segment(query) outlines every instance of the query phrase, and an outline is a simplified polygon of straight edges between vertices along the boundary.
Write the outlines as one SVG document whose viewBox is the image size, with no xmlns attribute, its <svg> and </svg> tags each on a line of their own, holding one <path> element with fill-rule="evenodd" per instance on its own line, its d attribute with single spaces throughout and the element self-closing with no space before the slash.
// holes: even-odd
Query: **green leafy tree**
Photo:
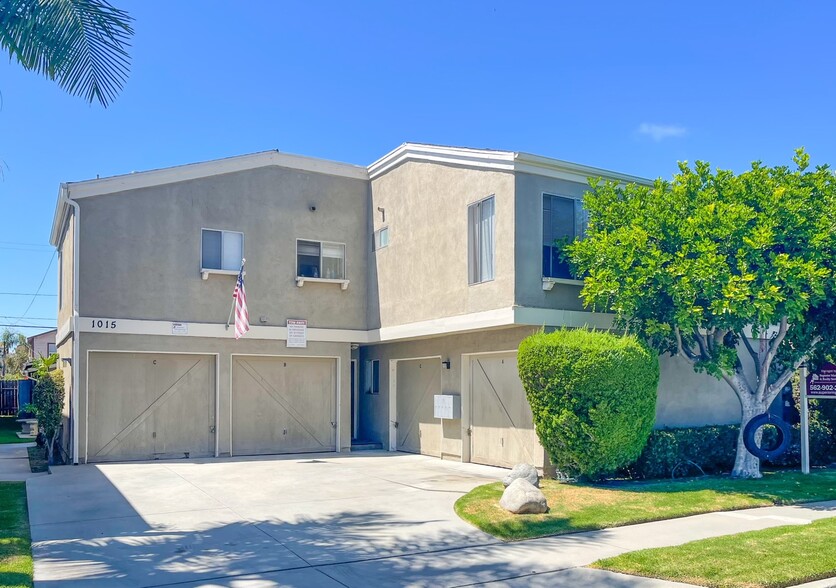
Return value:
<svg viewBox="0 0 836 588">
<path fill-rule="evenodd" d="M 44 75 L 72 95 L 81 96 L 89 103 L 96 101 L 106 107 L 116 96 L 123 86 L 129 71 L 130 59 L 127 49 L 132 35 L 131 18 L 126 12 L 115 8 L 105 0 L 0 0 L 0 45 L 26 69 Z"/>
<path fill-rule="evenodd" d="M 586 239 L 569 245 L 567 251 L 578 275 L 586 276 L 582 295 L 587 306 L 616 313 L 616 325 L 642 336 L 660 351 L 682 356 L 697 370 L 724 380 L 738 396 L 741 406 L 741 428 L 733 471 L 734 477 L 761 477 L 759 461 L 744 448 L 742 430 L 752 417 L 764 412 L 803 361 L 818 361 L 833 349 L 836 328 L 836 177 L 826 165 L 810 169 L 808 155 L 800 148 L 794 157 L 795 167 L 767 167 L 757 161 L 743 174 L 711 169 L 708 163 L 682 164 L 672 181 L 657 180 L 652 186 L 622 185 L 613 182 L 593 181 L 584 201 L 590 217 Z M 751 339 L 766 339 L 765 351 L 756 350 Z"/>
<path fill-rule="evenodd" d="M 0 335 L 0 374 L 4 378 L 15 376 L 19 376 L 23 367 L 28 360 L 29 354 L 28 344 L 26 338 L 23 334 L 13 331 L 6 328 Z"/>
<path fill-rule="evenodd" d="M 24 407 L 24 411 L 33 413 L 38 421 L 38 426 L 45 439 L 47 462 L 50 466 L 53 462 L 53 449 L 59 435 L 63 419 L 64 391 L 63 375 L 60 369 L 53 369 L 58 359 L 58 354 L 53 354 L 45 358 L 43 357 L 34 360 L 33 364 L 36 370 L 35 384 L 32 403 Z"/>
</svg>

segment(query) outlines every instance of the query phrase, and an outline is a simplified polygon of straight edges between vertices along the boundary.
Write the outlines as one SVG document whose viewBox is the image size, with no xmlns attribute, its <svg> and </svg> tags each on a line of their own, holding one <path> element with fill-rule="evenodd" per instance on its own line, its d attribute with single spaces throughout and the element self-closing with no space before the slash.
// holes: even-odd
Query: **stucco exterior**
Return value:
<svg viewBox="0 0 836 588">
<path fill-rule="evenodd" d="M 371 181 L 371 231 L 389 226 L 389 246 L 374 252 L 369 281 L 370 300 L 368 328 L 372 329 L 513 306 L 514 291 L 514 247 L 515 219 L 513 174 L 422 162 L 407 162 Z M 493 280 L 473 285 L 468 284 L 467 206 L 490 196 L 495 197 L 495 276 Z"/>
<path fill-rule="evenodd" d="M 205 281 L 201 276 L 201 228 L 243 232 L 246 261 L 246 285 L 252 324 L 285 326 L 287 318 L 306 318 L 310 327 L 366 329 L 368 237 L 363 229 L 368 214 L 369 188 L 365 181 L 274 167 L 253 170 L 81 199 L 80 266 L 80 315 L 91 317 L 226 323 L 236 275 L 210 274 Z M 307 239 L 338 242 L 346 244 L 346 276 L 351 282 L 346 291 L 334 284 L 308 282 L 300 289 L 296 284 L 296 239 Z"/>
<path fill-rule="evenodd" d="M 404 388 L 408 360 L 431 357 L 433 371 L 441 364 L 438 392 L 462 397 L 462 418 L 437 422 L 440 437 L 431 454 L 469 461 L 471 361 L 480 355 L 514 352 L 523 338 L 537 330 L 590 325 L 608 329 L 610 317 L 585 311 L 580 296 L 581 283 L 558 279 L 550 290 L 544 288 L 542 269 L 543 193 L 579 200 L 586 189 L 585 178 L 610 172 L 515 153 L 405 144 L 367 168 L 270 152 L 61 186 L 51 240 L 61 253 L 58 343 L 67 392 L 65 446 L 81 464 L 88 458 L 90 391 L 107 395 L 109 376 L 100 364 L 88 365 L 91 353 L 160 354 L 210 356 L 216 373 L 200 381 L 213 394 L 212 428 L 217 456 L 235 454 L 233 408 L 245 397 L 232 370 L 238 356 L 304 357 L 334 360 L 335 449 L 348 452 L 354 438 L 397 449 L 393 388 Z M 676 358 L 663 358 L 656 426 L 683 426 L 736 421 L 740 405 L 725 384 L 697 374 Z M 201 229 L 242 232 L 251 331 L 237 341 L 225 327 L 235 281 L 235 271 L 201 273 Z M 494 197 L 494 278 L 480 283 L 468 283 L 468 205 Z M 297 239 L 345 243 L 345 283 L 297 279 Z M 288 347 L 286 320 L 307 319 L 307 348 Z M 117 417 L 106 412 L 127 410 L 116 403 L 95 405 L 98 423 Z M 380 368 L 379 393 L 370 393 L 368 362 L 378 360 Z M 501 359 L 490 364 L 504 370 L 498 381 L 514 384 L 515 372 Z M 374 233 L 385 226 L 389 232 L 388 247 L 374 248 Z M 173 421 L 191 419 L 188 408 L 175 403 Z M 506 434 L 499 425 L 485 427 L 498 443 L 503 444 Z M 73 276 L 78 276 L 78 317 L 73 317 Z M 317 410 L 300 395 L 298 411 Z M 74 265 L 73 241 L 79 242 L 78 265 Z M 356 379 L 351 379 L 351 359 L 356 360 Z M 260 418 L 256 404 L 247 413 Z M 400 387 L 397 366 L 404 367 Z M 490 419 L 503 412 L 494 406 Z M 70 200 L 81 208 L 77 217 Z"/>
</svg>

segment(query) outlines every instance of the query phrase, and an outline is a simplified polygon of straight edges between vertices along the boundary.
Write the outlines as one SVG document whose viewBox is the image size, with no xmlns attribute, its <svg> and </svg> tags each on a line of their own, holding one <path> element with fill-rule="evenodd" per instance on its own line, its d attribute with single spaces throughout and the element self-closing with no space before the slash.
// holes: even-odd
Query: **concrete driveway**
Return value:
<svg viewBox="0 0 836 588">
<path fill-rule="evenodd" d="M 494 544 L 496 540 L 461 521 L 452 511 L 454 500 L 474 487 L 500 478 L 506 470 L 477 465 L 448 462 L 422 456 L 383 452 L 364 452 L 339 456 L 328 454 L 233 459 L 173 461 L 55 467 L 53 475 L 30 480 L 28 487 L 37 586 L 157 586 L 206 580 L 195 585 L 261 586 L 242 578 L 235 584 L 234 577 L 255 575 L 267 585 L 339 586 L 331 577 L 346 576 L 350 583 L 352 566 L 326 566 L 334 573 L 324 573 L 323 565 L 386 559 L 396 555 L 435 552 L 468 546 Z M 362 585 L 368 585 L 370 573 L 386 583 L 388 565 L 361 572 Z"/>
</svg>

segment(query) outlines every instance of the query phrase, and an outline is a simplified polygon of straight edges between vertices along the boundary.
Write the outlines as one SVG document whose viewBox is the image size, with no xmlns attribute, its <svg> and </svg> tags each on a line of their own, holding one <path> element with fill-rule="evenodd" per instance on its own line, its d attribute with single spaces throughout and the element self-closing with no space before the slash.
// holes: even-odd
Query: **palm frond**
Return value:
<svg viewBox="0 0 836 588">
<path fill-rule="evenodd" d="M 133 31 L 128 13 L 114 7 L 105 0 L 0 0 L 0 45 L 26 69 L 42 74 L 55 81 L 71 95 L 81 96 L 90 103 L 97 101 L 106 107 L 123 87 L 129 73 L 130 57 L 127 51 Z"/>
</svg>

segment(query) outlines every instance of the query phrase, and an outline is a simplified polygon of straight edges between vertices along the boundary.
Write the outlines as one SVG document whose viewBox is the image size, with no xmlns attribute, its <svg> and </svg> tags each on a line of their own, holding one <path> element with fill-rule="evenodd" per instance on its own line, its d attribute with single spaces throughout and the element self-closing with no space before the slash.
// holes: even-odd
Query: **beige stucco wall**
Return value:
<svg viewBox="0 0 836 588">
<path fill-rule="evenodd" d="M 371 181 L 371 229 L 389 226 L 390 245 L 372 255 L 369 276 L 369 328 L 384 327 L 507 307 L 513 304 L 514 276 L 514 174 L 429 163 L 407 162 Z M 467 234 L 467 206 L 491 195 L 495 195 L 495 280 L 468 286 Z M 385 223 L 379 209 L 385 209 Z"/>
<path fill-rule="evenodd" d="M 343 451 L 349 451 L 351 442 L 350 385 L 350 344 L 340 343 L 309 342 L 307 349 L 287 348 L 285 341 L 244 338 L 237 341 L 231 338 L 214 338 L 86 333 L 80 335 L 80 357 L 76 364 L 81 380 L 79 409 L 80 419 L 79 438 L 80 462 L 84 463 L 86 422 L 86 381 L 88 352 L 92 350 L 218 354 L 218 388 L 219 392 L 216 433 L 218 437 L 220 455 L 229 455 L 231 439 L 230 420 L 230 399 L 232 354 L 255 355 L 332 357 L 339 358 L 339 401 L 340 435 L 339 444 Z M 182 419 L 189 419 L 191 415 L 183 414 Z"/>
<path fill-rule="evenodd" d="M 60 281 L 58 285 L 60 290 L 59 296 L 55 303 L 58 305 L 57 322 L 59 330 L 69 320 L 72 315 L 73 302 L 72 298 L 73 294 L 73 258 L 75 223 L 75 217 L 72 213 L 69 217 L 62 240 L 59 245 L 61 269 L 58 274 Z"/>
<path fill-rule="evenodd" d="M 360 389 L 360 432 L 362 438 L 383 443 L 385 448 L 389 446 L 389 408 L 390 392 L 389 369 L 391 360 L 436 356 L 441 356 L 442 360 L 450 359 L 451 365 L 450 370 L 442 368 L 441 385 L 443 393 L 462 394 L 462 354 L 515 350 L 523 338 L 536 331 L 536 327 L 515 327 L 501 329 L 362 347 L 360 351 L 360 373 L 364 374 L 363 361 L 380 359 L 380 394 L 365 394 L 365 384 L 361 381 Z M 462 421 L 444 421 L 442 452 L 446 457 L 462 457 Z"/>
<path fill-rule="evenodd" d="M 251 324 L 283 326 L 288 318 L 308 319 L 309 327 L 365 329 L 367 296 L 366 279 L 370 239 L 365 229 L 368 216 L 368 185 L 366 181 L 275 167 L 270 167 L 106 195 L 79 199 L 81 209 L 80 316 L 218 323 L 226 323 L 236 276 L 213 274 L 203 281 L 200 274 L 202 228 L 243 232 L 246 263 L 246 284 Z M 346 273 L 352 284 L 343 292 L 337 284 L 307 282 L 302 289 L 296 286 L 296 238 L 341 242 L 346 244 Z"/>
<path fill-rule="evenodd" d="M 735 423 L 740 421 L 741 412 L 740 403 L 735 394 L 725 381 L 717 379 L 704 373 L 696 373 L 690 363 L 678 356 L 672 357 L 666 354 L 659 357 L 660 369 L 660 378 L 656 412 L 656 428 L 671 427 L 686 427 Z"/>
</svg>

